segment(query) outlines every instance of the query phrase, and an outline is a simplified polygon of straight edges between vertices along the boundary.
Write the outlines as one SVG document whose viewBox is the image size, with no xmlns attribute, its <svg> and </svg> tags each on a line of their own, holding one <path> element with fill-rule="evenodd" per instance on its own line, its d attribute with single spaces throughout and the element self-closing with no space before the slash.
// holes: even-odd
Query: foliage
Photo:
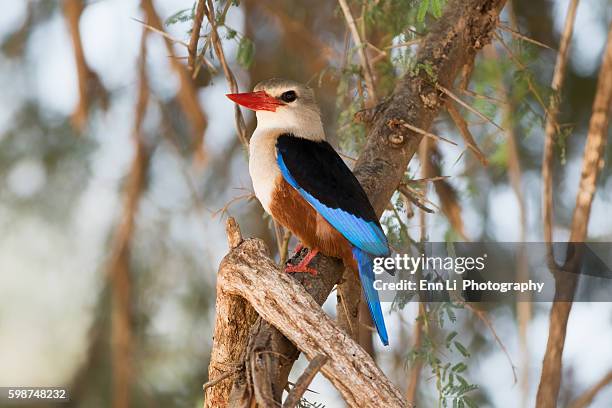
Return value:
<svg viewBox="0 0 612 408">
<path fill-rule="evenodd" d="M 223 8 L 219 8 L 215 10 L 217 29 L 224 30 L 224 38 L 237 41 L 238 45 L 235 57 L 237 63 L 245 69 L 249 69 L 254 60 L 255 46 L 253 41 L 237 30 L 227 25 L 225 21 L 227 13 L 231 6 L 237 7 L 241 4 L 238 0 L 234 0 L 226 4 L 228 5 Z M 195 17 L 195 10 L 197 3 L 196 1 L 190 9 L 183 9 L 173 14 L 165 20 L 165 24 L 169 26 L 174 24 L 191 22 Z M 206 55 L 207 49 L 210 45 L 210 30 L 202 35 L 204 46 L 197 53 Z M 214 54 L 209 52 L 209 57 L 214 60 Z M 210 67 L 205 68 L 210 69 Z"/>
<path fill-rule="evenodd" d="M 438 392 L 438 407 L 449 407 L 451 403 L 453 407 L 477 407 L 475 399 L 469 394 L 478 389 L 477 385 L 470 383 L 465 374 L 469 370 L 468 360 L 471 355 L 467 348 L 459 339 L 459 333 L 454 330 L 444 336 L 443 328 L 446 320 L 453 324 L 457 321 L 455 310 L 464 308 L 460 305 L 450 302 L 428 303 L 425 307 L 426 313 L 418 318 L 423 324 L 424 330 L 424 336 L 421 347 L 410 351 L 407 359 L 409 366 L 419 361 L 428 365 L 436 380 L 436 388 Z"/>
</svg>

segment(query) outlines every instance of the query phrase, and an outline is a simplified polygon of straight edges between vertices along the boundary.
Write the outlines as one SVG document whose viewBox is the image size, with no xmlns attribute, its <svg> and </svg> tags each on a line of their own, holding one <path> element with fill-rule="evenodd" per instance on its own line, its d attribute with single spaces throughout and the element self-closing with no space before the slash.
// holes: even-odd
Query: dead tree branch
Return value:
<svg viewBox="0 0 612 408">
<path fill-rule="evenodd" d="M 217 283 L 216 306 L 215 304 L 216 317 L 211 358 L 208 373 L 209 382 L 205 388 L 205 395 L 204 408 L 217 408 L 225 405 L 229 399 L 233 381 L 232 375 L 239 371 L 244 351 L 248 341 L 249 330 L 257 317 L 256 312 L 244 298 L 227 293 L 221 285 Z M 231 217 L 227 219 L 226 231 L 230 250 L 239 246 L 243 240 L 238 226 L 235 220 Z M 221 269 L 218 278 L 220 282 L 223 278 L 220 273 L 224 273 Z"/>
<path fill-rule="evenodd" d="M 612 26 L 611 24 L 598 79 L 598 84 L 590 120 L 583 160 L 580 183 L 572 219 L 569 243 L 582 242 L 586 239 L 591 206 L 596 190 L 597 179 L 603 166 L 603 155 L 607 137 L 610 112 L 612 108 Z M 549 334 L 536 401 L 536 407 L 541 408 L 556 407 L 562 371 L 562 357 L 566 334 L 568 320 L 572 305 L 571 301 L 576 283 L 575 270 L 562 277 L 556 276 L 556 297 L 566 301 L 555 301 L 552 306 L 550 316 Z M 563 269 L 571 268 L 567 262 Z M 568 259 L 572 258 L 569 252 Z M 557 271 L 557 275 L 563 272 Z"/>
<path fill-rule="evenodd" d="M 321 371 L 336 387 L 350 406 L 402 407 L 406 405 L 399 390 L 386 378 L 368 354 L 343 331 L 339 329 L 301 285 L 285 273 L 270 259 L 264 244 L 260 240 L 252 239 L 246 241 L 229 252 L 220 265 L 218 285 L 229 294 L 242 297 L 248 301 L 262 318 L 271 323 L 309 358 L 323 355 L 328 357 L 329 361 L 321 367 Z M 265 376 L 256 380 L 266 380 Z M 264 351 L 259 351 L 263 358 Z M 258 392 L 257 385 L 254 392 Z"/>
</svg>

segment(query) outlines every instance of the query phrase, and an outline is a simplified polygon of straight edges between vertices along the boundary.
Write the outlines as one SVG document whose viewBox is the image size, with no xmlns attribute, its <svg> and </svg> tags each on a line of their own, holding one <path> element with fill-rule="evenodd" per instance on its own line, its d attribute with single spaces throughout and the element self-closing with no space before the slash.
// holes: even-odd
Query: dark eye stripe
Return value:
<svg viewBox="0 0 612 408">
<path fill-rule="evenodd" d="M 295 91 L 291 90 L 283 93 L 280 97 L 281 100 L 287 103 L 290 103 L 296 100 L 297 99 L 297 95 Z"/>
</svg>

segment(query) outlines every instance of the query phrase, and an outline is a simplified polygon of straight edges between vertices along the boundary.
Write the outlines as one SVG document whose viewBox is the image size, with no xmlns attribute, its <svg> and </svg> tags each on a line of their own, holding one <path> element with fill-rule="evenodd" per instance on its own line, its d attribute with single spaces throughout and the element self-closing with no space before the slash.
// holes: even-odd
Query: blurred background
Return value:
<svg viewBox="0 0 612 408">
<path fill-rule="evenodd" d="M 245 236 L 262 237 L 278 260 L 277 240 L 271 222 L 253 197 L 245 150 L 236 132 L 233 104 L 223 96 L 230 90 L 216 54 L 208 40 L 209 24 L 203 24 L 197 72 L 187 69 L 187 49 L 192 25 L 194 0 L 0 0 L 0 386 L 67 386 L 71 391 L 73 407 L 107 407 L 118 392 L 129 396 L 130 406 L 194 407 L 202 404 L 202 384 L 206 382 L 214 316 L 216 270 L 227 249 L 223 221 L 228 214 L 236 217 Z M 506 130 L 502 131 L 468 111 L 461 111 L 489 164 L 485 167 L 467 147 L 446 112 L 436 122 L 433 131 L 459 144 L 429 143 L 406 171 L 407 180 L 449 175 L 440 181 L 410 184 L 436 213 L 426 215 L 397 193 L 383 224 L 396 247 L 412 239 L 447 240 L 542 241 L 540 202 L 544 109 L 568 0 L 544 1 L 513 0 L 505 9 L 495 41 L 479 54 L 468 89 L 459 95 Z M 364 141 L 364 127 L 351 121 L 354 113 L 366 105 L 358 62 L 341 12 L 336 1 L 245 0 L 215 3 L 225 56 L 242 92 L 264 79 L 279 76 L 310 83 L 315 90 L 323 112 L 328 138 L 352 163 Z M 448 351 L 446 359 L 466 361 L 465 377 L 479 388 L 471 393 L 479 406 L 509 407 L 533 405 L 547 334 L 549 304 L 537 303 L 521 319 L 511 306 L 490 307 L 490 318 L 520 377 L 515 383 L 512 367 L 485 324 L 468 310 L 455 310 L 456 316 L 436 331 L 443 338 L 454 330 L 469 352 L 469 359 Z M 612 14 L 612 3 L 607 0 L 580 1 L 561 106 L 562 137 L 555 151 L 555 240 L 566 240 L 579 179 L 582 153 L 603 48 Z M 419 39 L 439 16 L 443 2 L 371 0 L 349 2 L 369 45 L 379 99 L 390 93 L 397 78 L 412 68 Z M 612 369 L 612 307 L 609 303 L 576 304 L 569 322 L 561 400 L 566 405 Z M 375 349 L 380 366 L 404 390 L 414 359 L 415 303 L 387 306 L 392 347 Z M 599 183 L 589 225 L 589 240 L 609 242 L 612 237 L 612 181 L 607 160 Z M 314 406 L 342 407 L 338 394 L 322 376 L 317 376 L 305 398 Z M 418 392 L 424 407 L 440 401 L 434 374 L 425 366 Z M 601 392 L 592 407 L 612 407 L 612 388 Z M 253 114 L 244 112 L 248 134 L 255 126 Z M 539 46 L 512 33 L 513 29 L 551 48 Z M 290 379 L 295 379 L 305 364 L 301 360 Z M 332 295 L 325 310 L 336 313 Z"/>
</svg>

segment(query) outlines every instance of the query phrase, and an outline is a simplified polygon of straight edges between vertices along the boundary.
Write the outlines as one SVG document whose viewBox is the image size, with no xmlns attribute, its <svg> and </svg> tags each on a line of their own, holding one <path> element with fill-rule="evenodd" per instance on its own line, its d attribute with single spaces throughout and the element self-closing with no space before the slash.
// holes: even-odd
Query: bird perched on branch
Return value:
<svg viewBox="0 0 612 408">
<path fill-rule="evenodd" d="M 256 112 L 257 126 L 251 138 L 249 150 L 249 170 L 256 195 L 265 210 L 280 224 L 292 231 L 309 251 L 299 264 L 286 266 L 286 272 L 305 272 L 317 274 L 309 264 L 319 251 L 325 255 L 342 259 L 346 267 L 359 273 L 363 289 L 372 318 L 382 342 L 388 345 L 388 337 L 382 313 L 378 294 L 374 288 L 373 258 L 379 256 L 388 256 L 389 250 L 388 243 L 378 219 L 366 194 L 356 178 L 337 153 L 326 140 L 318 106 L 311 88 L 296 82 L 280 79 L 270 79 L 256 85 L 253 92 L 228 94 L 228 98 L 240 105 Z"/>
</svg>

